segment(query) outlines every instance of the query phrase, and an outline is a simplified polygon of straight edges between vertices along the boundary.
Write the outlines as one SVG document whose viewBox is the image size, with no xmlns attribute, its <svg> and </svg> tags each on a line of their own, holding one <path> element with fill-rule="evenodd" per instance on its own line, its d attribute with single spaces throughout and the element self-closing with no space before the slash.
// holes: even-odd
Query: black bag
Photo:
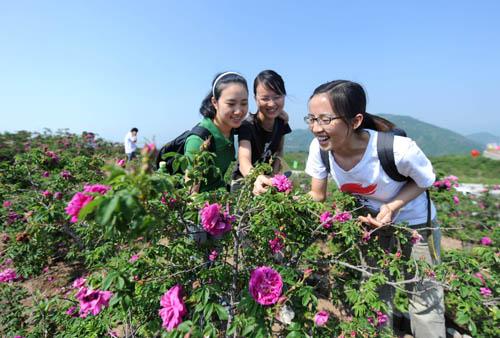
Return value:
<svg viewBox="0 0 500 338">
<path fill-rule="evenodd" d="M 189 136 L 194 135 L 198 136 L 205 141 L 211 137 L 212 135 L 209 130 L 199 125 L 197 125 L 191 129 L 184 132 L 171 141 L 165 144 L 160 150 L 156 158 L 156 168 L 158 168 L 161 161 L 166 162 L 166 169 L 167 173 L 174 174 L 173 163 L 176 157 L 172 156 L 167 158 L 162 158 L 165 154 L 173 152 L 183 155 L 184 153 L 184 148 L 186 140 Z M 207 150 L 210 152 L 215 152 L 215 141 L 211 139 Z"/>
<path fill-rule="evenodd" d="M 406 133 L 403 129 L 397 128 L 392 129 L 392 130 L 385 132 L 378 131 L 377 148 L 377 153 L 382 167 L 388 176 L 395 181 L 402 182 L 409 180 L 412 179 L 399 173 L 396 166 L 394 156 L 394 136 L 408 137 Z M 430 193 L 428 189 L 426 190 L 427 204 L 427 224 L 429 228 L 431 225 L 431 212 Z M 327 170 L 328 174 L 330 173 L 329 153 L 320 149 L 321 159 Z"/>
</svg>

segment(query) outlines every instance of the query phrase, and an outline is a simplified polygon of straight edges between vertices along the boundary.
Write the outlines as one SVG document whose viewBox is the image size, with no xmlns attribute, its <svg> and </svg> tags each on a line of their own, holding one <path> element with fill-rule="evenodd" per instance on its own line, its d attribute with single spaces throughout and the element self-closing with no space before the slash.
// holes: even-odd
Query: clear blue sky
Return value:
<svg viewBox="0 0 500 338">
<path fill-rule="evenodd" d="M 119 141 L 132 126 L 138 127 L 141 141 L 155 138 L 158 143 L 168 140 L 196 123 L 200 118 L 198 109 L 215 73 L 226 70 L 240 71 L 252 83 L 257 73 L 265 69 L 274 69 L 284 77 L 289 95 L 286 105 L 292 128 L 305 128 L 301 118 L 307 113 L 307 99 L 315 87 L 326 81 L 342 78 L 360 82 L 368 92 L 368 112 L 407 115 L 466 134 L 483 131 L 500 134 L 500 1 L 238 1 L 0 1 L 0 131 L 32 130 L 67 128 L 72 132 L 93 131 L 105 138 Z"/>
</svg>

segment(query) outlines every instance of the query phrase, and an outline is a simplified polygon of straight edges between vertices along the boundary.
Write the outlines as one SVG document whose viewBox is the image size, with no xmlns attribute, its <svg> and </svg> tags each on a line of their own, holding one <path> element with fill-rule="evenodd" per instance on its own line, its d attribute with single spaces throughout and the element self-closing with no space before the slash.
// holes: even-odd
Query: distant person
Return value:
<svg viewBox="0 0 500 338">
<path fill-rule="evenodd" d="M 288 124 L 288 117 L 284 110 L 286 91 L 284 82 L 281 76 L 273 70 L 264 70 L 258 74 L 254 81 L 253 90 L 257 108 L 257 112 L 248 116 L 243 122 L 238 132 L 239 139 L 238 154 L 238 160 L 232 176 L 231 190 L 235 191 L 239 189 L 242 179 L 249 174 L 255 164 L 268 162 L 274 156 L 273 167 L 273 174 L 278 173 L 281 169 L 281 159 L 283 155 L 284 141 L 284 136 L 292 131 Z"/>
<path fill-rule="evenodd" d="M 203 100 L 199 111 L 203 117 L 201 121 L 198 125 L 208 130 L 211 134 L 210 143 L 214 143 L 215 165 L 219 169 L 219 173 L 213 171 L 206 177 L 207 181 L 194 188 L 194 191 L 208 191 L 227 186 L 224 180 L 224 175 L 232 161 L 235 159 L 234 138 L 234 132 L 241 124 L 248 112 L 248 89 L 246 80 L 243 76 L 235 72 L 225 72 L 217 75 L 212 82 L 212 87 L 210 92 Z M 194 135 L 190 135 L 186 140 L 184 151 L 187 156 L 191 158 L 201 151 L 200 149 L 204 141 L 200 136 Z"/>
<path fill-rule="evenodd" d="M 136 157 L 137 141 L 137 137 L 138 129 L 134 127 L 126 135 L 124 141 L 125 152 L 129 161 Z"/>
<path fill-rule="evenodd" d="M 410 240 L 402 249 L 402 259 L 422 258 L 432 266 L 440 261 L 440 232 L 437 221 L 435 208 L 425 192 L 435 180 L 432 164 L 414 141 L 406 137 L 394 136 L 393 147 L 394 164 L 398 173 L 408 178 L 402 181 L 393 179 L 394 175 L 389 175 L 382 166 L 378 153 L 377 142 L 383 131 L 394 130 L 394 125 L 387 120 L 366 113 L 366 95 L 361 85 L 350 81 L 340 80 L 326 83 L 316 88 L 309 100 L 309 114 L 304 118 L 315 137 L 311 142 L 305 171 L 312 177 L 310 194 L 315 201 L 325 201 L 327 189 L 327 177 L 330 173 L 341 191 L 355 195 L 368 214 L 359 218 L 362 222 L 376 228 L 392 223 L 404 224 L 420 234 L 421 240 L 413 245 Z M 445 329 L 443 288 L 425 278 L 422 283 L 412 286 L 414 293 L 409 295 L 410 301 L 409 308 L 413 337 L 446 337 Z M 395 241 L 392 232 L 382 229 L 378 232 L 379 245 L 390 253 L 395 251 Z M 380 296 L 391 309 L 395 289 L 385 284 L 381 289 Z M 267 190 L 267 186 L 271 185 L 270 179 L 264 176 L 259 176 L 254 185 L 254 193 L 259 194 Z M 322 153 L 328 156 L 326 162 Z M 392 311 L 389 315 L 392 322 Z"/>
</svg>

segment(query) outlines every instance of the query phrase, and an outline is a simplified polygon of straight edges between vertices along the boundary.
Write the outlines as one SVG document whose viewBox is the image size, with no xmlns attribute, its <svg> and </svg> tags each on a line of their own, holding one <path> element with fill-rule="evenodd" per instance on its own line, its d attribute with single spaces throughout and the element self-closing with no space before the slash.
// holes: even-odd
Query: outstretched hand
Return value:
<svg viewBox="0 0 500 338">
<path fill-rule="evenodd" d="M 255 181 L 254 183 L 253 194 L 255 195 L 259 195 L 265 193 L 272 184 L 272 178 L 268 176 L 264 175 L 259 175 Z"/>
<path fill-rule="evenodd" d="M 393 215 L 394 213 L 392 209 L 388 206 L 385 204 L 380 207 L 380 211 L 374 219 L 369 213 L 367 216 L 359 216 L 358 219 L 362 222 L 367 224 L 375 228 L 381 227 L 386 225 L 392 222 Z"/>
</svg>

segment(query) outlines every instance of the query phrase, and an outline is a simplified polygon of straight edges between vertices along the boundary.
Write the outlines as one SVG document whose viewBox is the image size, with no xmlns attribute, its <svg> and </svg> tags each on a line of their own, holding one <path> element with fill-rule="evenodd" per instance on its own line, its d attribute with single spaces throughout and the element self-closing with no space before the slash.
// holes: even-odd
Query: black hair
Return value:
<svg viewBox="0 0 500 338">
<path fill-rule="evenodd" d="M 211 101 L 213 95 L 217 101 L 218 100 L 223 90 L 228 84 L 233 83 L 238 83 L 242 85 L 248 91 L 247 82 L 244 77 L 240 75 L 235 73 L 231 73 L 224 75 L 219 79 L 219 76 L 225 73 L 218 73 L 214 78 L 212 82 L 212 89 L 203 100 L 201 106 L 199 110 L 201 115 L 205 117 L 214 118 L 216 114 L 216 110 Z M 217 79 L 217 82 L 214 88 L 214 83 Z"/>
<path fill-rule="evenodd" d="M 137 134 L 138 130 L 135 126 L 134 128 L 131 129 L 131 132 L 136 132 Z"/>
<path fill-rule="evenodd" d="M 367 113 L 366 110 L 366 95 L 363 87 L 359 84 L 351 81 L 343 80 L 338 80 L 325 83 L 316 88 L 310 98 L 320 94 L 325 94 L 328 96 L 331 105 L 337 115 L 347 124 L 358 114 L 363 114 L 363 121 L 357 130 L 366 129 L 370 129 L 380 131 L 388 131 L 394 129 L 395 125 L 391 122 L 381 117 Z"/>
<path fill-rule="evenodd" d="M 257 86 L 260 84 L 279 95 L 286 95 L 286 91 L 284 82 L 282 78 L 279 74 L 272 70 L 264 70 L 258 74 L 254 81 L 253 90 L 255 96 L 256 94 Z"/>
</svg>

